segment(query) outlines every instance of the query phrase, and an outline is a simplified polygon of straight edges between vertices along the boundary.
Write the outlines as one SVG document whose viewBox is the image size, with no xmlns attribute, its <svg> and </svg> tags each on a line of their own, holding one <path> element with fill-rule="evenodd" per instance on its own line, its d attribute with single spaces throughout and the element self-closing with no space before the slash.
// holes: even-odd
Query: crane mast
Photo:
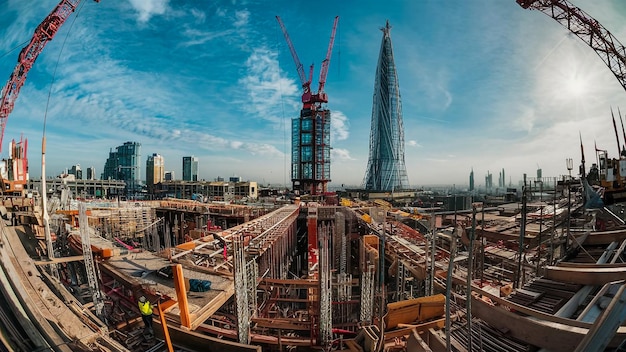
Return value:
<svg viewBox="0 0 626 352">
<path fill-rule="evenodd" d="M 29 43 L 20 51 L 17 64 L 10 76 L 8 81 L 2 90 L 2 94 L 0 98 L 0 151 L 2 151 L 4 133 L 8 117 L 12 111 L 16 100 L 29 72 L 37 58 L 49 41 L 53 39 L 59 29 L 70 15 L 74 12 L 81 0 L 62 0 L 44 20 L 39 25 L 35 30 Z"/>
</svg>

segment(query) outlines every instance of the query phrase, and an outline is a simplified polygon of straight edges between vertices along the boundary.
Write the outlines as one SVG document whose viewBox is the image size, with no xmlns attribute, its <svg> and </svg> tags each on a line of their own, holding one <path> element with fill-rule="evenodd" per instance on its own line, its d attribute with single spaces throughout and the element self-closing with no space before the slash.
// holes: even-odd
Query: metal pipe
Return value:
<svg viewBox="0 0 626 352">
<path fill-rule="evenodd" d="M 518 245 L 518 259 L 515 282 L 515 287 L 518 288 L 523 284 L 523 279 L 521 279 L 522 269 L 522 257 L 524 248 L 524 244 L 526 219 L 527 194 L 526 185 L 526 173 L 523 177 L 522 200 L 521 219 L 519 240 Z"/>
<path fill-rule="evenodd" d="M 451 295 L 452 277 L 452 273 L 454 266 L 454 258 L 456 250 L 456 240 L 457 232 L 456 221 L 455 226 L 451 239 L 449 257 L 448 269 L 446 281 L 446 303 L 445 307 L 446 311 L 445 314 L 446 322 L 445 320 L 446 342 L 446 351 L 451 352 L 451 310 L 450 303 Z"/>
<path fill-rule="evenodd" d="M 473 245 L 475 237 L 476 221 L 476 204 L 472 204 L 472 229 L 469 237 L 468 260 L 467 271 L 466 280 L 467 278 L 466 286 L 467 284 L 466 293 L 466 315 L 467 321 L 468 341 L 467 350 L 472 352 L 471 319 L 472 321 L 471 307 L 471 303 L 472 295 L 471 297 L 472 287 L 473 261 Z"/>
<path fill-rule="evenodd" d="M 538 243 L 537 265 L 536 272 L 536 276 L 539 276 L 541 257 L 542 236 L 543 214 L 543 205 L 541 205 L 540 214 L 539 234 Z M 543 182 L 541 181 L 537 181 L 540 182 L 540 202 L 542 202 Z"/>
<path fill-rule="evenodd" d="M 571 182 L 572 178 L 571 175 L 571 171 L 573 168 L 573 161 L 571 158 L 567 158 L 569 159 L 566 159 L 566 165 L 569 172 L 569 178 L 567 183 L 568 187 L 568 201 L 567 224 L 567 231 L 565 239 L 565 253 L 567 253 L 568 247 L 568 242 L 570 235 L 571 210 Z"/>
</svg>

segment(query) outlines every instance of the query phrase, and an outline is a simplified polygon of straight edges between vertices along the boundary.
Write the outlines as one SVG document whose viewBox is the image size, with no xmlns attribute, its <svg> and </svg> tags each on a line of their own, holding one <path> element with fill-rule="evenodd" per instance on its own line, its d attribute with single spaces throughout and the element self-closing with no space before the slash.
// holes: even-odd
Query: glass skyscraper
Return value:
<svg viewBox="0 0 626 352">
<path fill-rule="evenodd" d="M 135 194 L 141 191 L 141 183 L 142 185 L 140 164 L 141 156 L 141 144 L 137 142 L 125 142 L 123 145 L 116 147 L 115 151 L 110 150 L 109 156 L 105 163 L 101 179 L 105 180 L 109 179 L 118 180 L 126 181 L 126 195 Z"/>
<path fill-rule="evenodd" d="M 198 168 L 199 162 L 197 157 L 193 156 L 187 156 L 183 158 L 183 181 L 198 181 Z"/>
<path fill-rule="evenodd" d="M 398 79 L 394 59 L 390 31 L 391 27 L 387 21 L 386 26 L 382 28 L 383 34 L 382 42 L 376 71 L 371 123 L 369 158 L 363 187 L 369 191 L 395 191 L 404 190 L 409 188 L 404 156 L 404 136 L 402 110 Z"/>
</svg>

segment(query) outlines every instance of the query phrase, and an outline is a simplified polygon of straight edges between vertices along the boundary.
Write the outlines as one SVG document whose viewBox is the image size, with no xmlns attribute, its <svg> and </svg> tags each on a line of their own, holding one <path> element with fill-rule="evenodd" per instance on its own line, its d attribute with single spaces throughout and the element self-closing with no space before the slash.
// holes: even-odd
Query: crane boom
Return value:
<svg viewBox="0 0 626 352">
<path fill-rule="evenodd" d="M 289 48 L 294 61 L 296 65 L 296 67 L 302 86 L 304 90 L 305 94 L 310 91 L 311 77 L 307 80 L 303 66 L 299 59 L 296 51 L 290 38 L 285 26 L 279 16 L 275 16 L 280 26 L 284 36 Z M 311 66 L 311 73 L 313 69 Z"/>
<path fill-rule="evenodd" d="M 9 116 L 13 109 L 15 101 L 26 79 L 27 74 L 32 67 L 35 61 L 46 45 L 55 35 L 61 26 L 76 8 L 81 0 L 61 0 L 53 10 L 39 25 L 35 30 L 29 43 L 20 51 L 17 64 L 10 76 L 8 81 L 2 90 L 2 94 L 0 98 L 0 151 L 2 150 L 3 138 L 6 125 Z"/>
<path fill-rule="evenodd" d="M 571 4 L 565 0 L 515 0 L 523 9 L 536 9 L 546 14 L 554 19 L 581 39 L 594 50 L 609 68 L 617 79 L 624 89 L 626 89 L 626 48 L 605 28 L 596 20 L 580 9 Z"/>
<path fill-rule="evenodd" d="M 327 75 L 333 47 L 337 25 L 340 16 L 335 16 L 334 22 L 327 51 L 326 57 L 322 64 L 319 81 L 318 96 L 323 99 L 327 102 L 327 98 L 324 92 L 324 87 Z"/>
</svg>

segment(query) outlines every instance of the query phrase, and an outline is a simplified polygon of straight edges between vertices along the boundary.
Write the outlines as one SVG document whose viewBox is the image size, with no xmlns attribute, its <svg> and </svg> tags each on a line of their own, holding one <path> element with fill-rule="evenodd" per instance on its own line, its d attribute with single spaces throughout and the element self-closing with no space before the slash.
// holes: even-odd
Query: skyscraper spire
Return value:
<svg viewBox="0 0 626 352">
<path fill-rule="evenodd" d="M 387 20 L 385 27 L 381 28 L 383 35 L 379 57 L 376 71 L 372 111 L 369 155 L 369 159 L 363 186 L 366 190 L 377 191 L 390 191 L 408 189 L 409 185 L 404 156 L 404 137 L 401 100 L 398 80 L 390 35 L 391 26 Z"/>
</svg>

